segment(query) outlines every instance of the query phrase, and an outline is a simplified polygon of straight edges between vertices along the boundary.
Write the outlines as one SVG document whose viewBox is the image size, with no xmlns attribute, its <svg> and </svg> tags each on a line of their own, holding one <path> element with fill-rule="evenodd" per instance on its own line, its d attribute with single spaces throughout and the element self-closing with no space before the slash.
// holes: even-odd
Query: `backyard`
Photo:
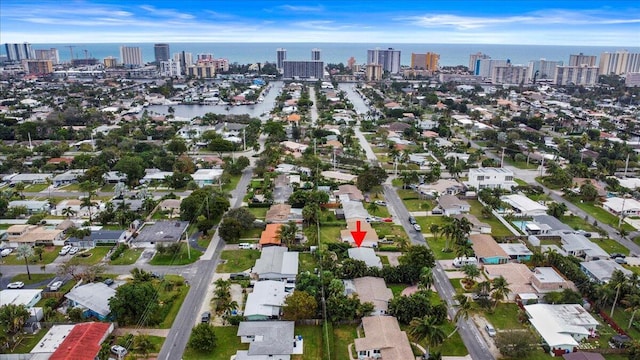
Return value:
<svg viewBox="0 0 640 360">
<path fill-rule="evenodd" d="M 322 326 L 306 325 L 296 325 L 294 335 L 301 335 L 303 339 L 303 355 L 292 355 L 291 360 L 317 360 L 323 358 L 323 351 L 325 347 L 323 339 Z"/>
<path fill-rule="evenodd" d="M 506 228 L 496 217 L 492 215 L 488 218 L 482 217 L 482 211 L 483 205 L 477 200 L 466 200 L 471 205 L 471 209 L 470 214 L 474 215 L 480 221 L 486 223 L 491 226 L 491 235 L 495 237 L 502 237 L 514 235 Z"/>
</svg>

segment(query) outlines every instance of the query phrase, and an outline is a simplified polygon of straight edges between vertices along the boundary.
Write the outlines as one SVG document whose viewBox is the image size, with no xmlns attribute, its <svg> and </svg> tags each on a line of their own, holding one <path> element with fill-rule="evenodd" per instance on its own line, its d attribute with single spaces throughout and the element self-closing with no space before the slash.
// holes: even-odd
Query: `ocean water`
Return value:
<svg viewBox="0 0 640 360">
<path fill-rule="evenodd" d="M 510 59 L 513 64 L 528 64 L 529 61 L 544 58 L 548 60 L 561 60 L 567 65 L 571 54 L 583 53 L 587 55 L 595 55 L 599 57 L 602 52 L 613 52 L 624 49 L 619 47 L 585 46 L 510 45 L 492 44 L 424 44 L 357 43 L 169 43 L 171 54 L 183 51 L 192 53 L 195 59 L 196 55 L 202 53 L 211 53 L 217 58 L 226 58 L 232 63 L 246 64 L 260 62 L 276 62 L 276 49 L 281 47 L 287 49 L 287 60 L 306 60 L 311 58 L 311 49 L 316 48 L 321 49 L 321 59 L 326 63 L 346 63 L 349 58 L 353 56 L 358 64 L 366 63 L 367 49 L 390 48 L 401 50 L 401 65 L 410 65 L 411 53 L 419 53 L 434 52 L 440 54 L 440 66 L 468 65 L 470 54 L 480 52 L 490 55 L 494 59 Z M 141 46 L 144 62 L 154 61 L 154 43 L 129 43 L 125 44 L 109 43 L 87 43 L 85 44 L 32 44 L 33 49 L 48 49 L 53 47 L 58 49 L 61 61 L 69 61 L 71 52 L 68 46 L 73 45 L 74 58 L 84 58 L 86 49 L 89 57 L 100 59 L 110 56 L 120 58 L 119 46 Z M 640 52 L 640 47 L 629 47 L 625 49 L 631 52 Z M 1 52 L 6 51 L 2 45 Z"/>
</svg>

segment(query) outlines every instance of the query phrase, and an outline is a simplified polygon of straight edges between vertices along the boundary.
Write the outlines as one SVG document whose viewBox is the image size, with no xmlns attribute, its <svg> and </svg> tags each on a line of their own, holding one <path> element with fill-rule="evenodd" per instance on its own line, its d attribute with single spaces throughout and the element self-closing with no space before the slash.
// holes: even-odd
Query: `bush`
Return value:
<svg viewBox="0 0 640 360">
<path fill-rule="evenodd" d="M 125 251 L 128 249 L 128 246 L 124 244 L 120 244 L 112 254 L 110 257 L 111 261 L 115 260 L 120 257 L 123 253 Z"/>
<path fill-rule="evenodd" d="M 37 225 L 41 223 L 46 216 L 46 213 L 41 213 L 33 215 L 28 219 L 27 224 L 32 225 Z"/>
</svg>

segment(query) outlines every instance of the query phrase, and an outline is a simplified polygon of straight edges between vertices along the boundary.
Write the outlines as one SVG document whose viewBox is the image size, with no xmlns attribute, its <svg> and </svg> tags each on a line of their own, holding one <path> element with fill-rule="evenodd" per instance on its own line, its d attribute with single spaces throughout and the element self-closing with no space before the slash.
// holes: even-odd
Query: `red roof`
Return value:
<svg viewBox="0 0 640 360">
<path fill-rule="evenodd" d="M 108 323 L 90 322 L 92 323 L 85 323 L 77 324 L 67 336 L 63 342 L 59 346 L 49 359 L 52 360 L 94 360 L 101 349 L 101 344 L 109 334 L 112 324 Z"/>
</svg>

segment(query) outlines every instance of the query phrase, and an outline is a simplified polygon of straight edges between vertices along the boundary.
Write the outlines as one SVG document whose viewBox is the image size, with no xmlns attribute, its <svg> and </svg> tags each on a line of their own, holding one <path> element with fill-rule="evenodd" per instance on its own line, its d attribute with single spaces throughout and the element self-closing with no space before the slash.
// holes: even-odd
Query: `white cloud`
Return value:
<svg viewBox="0 0 640 360">
<path fill-rule="evenodd" d="M 324 11 L 324 7 L 320 5 L 316 6 L 293 5 L 282 5 L 277 8 L 279 8 L 284 11 L 297 12 L 301 12 L 305 13 L 312 12 L 320 12 Z"/>
</svg>

